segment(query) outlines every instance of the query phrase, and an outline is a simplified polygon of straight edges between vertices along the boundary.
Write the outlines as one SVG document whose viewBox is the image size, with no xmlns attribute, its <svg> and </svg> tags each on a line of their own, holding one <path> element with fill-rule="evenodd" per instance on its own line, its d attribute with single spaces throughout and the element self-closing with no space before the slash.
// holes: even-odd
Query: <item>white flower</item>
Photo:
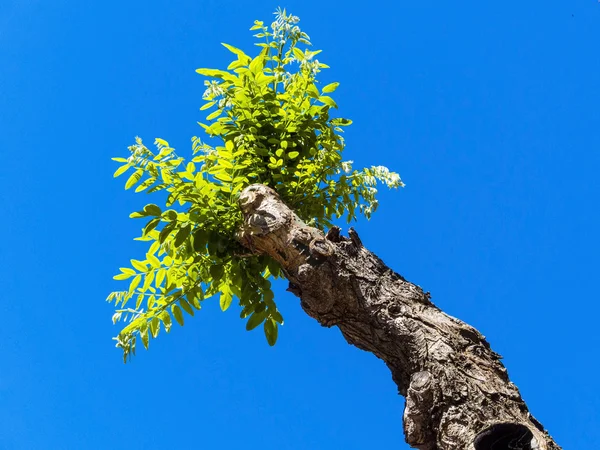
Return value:
<svg viewBox="0 0 600 450">
<path fill-rule="evenodd" d="M 352 167 L 353 161 L 351 160 L 347 161 L 345 161 L 341 163 L 342 170 L 347 174 L 348 174 L 352 171 Z"/>
<path fill-rule="evenodd" d="M 216 97 L 222 96 L 225 92 L 218 82 L 213 80 L 209 82 L 205 82 L 205 86 L 207 86 L 207 88 L 203 94 L 203 99 L 210 100 Z"/>
</svg>

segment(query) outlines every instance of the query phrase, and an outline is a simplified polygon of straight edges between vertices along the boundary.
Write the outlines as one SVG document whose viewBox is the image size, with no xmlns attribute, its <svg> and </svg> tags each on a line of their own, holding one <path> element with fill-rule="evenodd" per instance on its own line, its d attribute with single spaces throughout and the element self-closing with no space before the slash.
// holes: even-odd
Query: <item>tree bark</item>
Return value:
<svg viewBox="0 0 600 450">
<path fill-rule="evenodd" d="M 474 328 L 444 313 L 431 302 L 429 294 L 390 269 L 374 254 L 365 248 L 354 230 L 350 229 L 348 238 L 341 236 L 339 228 L 333 227 L 325 236 L 320 230 L 306 225 L 283 203 L 274 190 L 262 185 L 252 185 L 242 191 L 239 203 L 244 215 L 244 226 L 239 235 L 240 242 L 253 252 L 268 254 L 280 264 L 289 282 L 289 290 L 300 298 L 303 310 L 325 327 L 337 326 L 347 341 L 359 348 L 373 353 L 387 364 L 399 391 L 406 399 L 403 421 L 406 442 L 413 447 L 423 450 L 486 450 L 521 449 L 550 450 L 561 449 L 529 411 L 517 388 L 510 380 L 498 354 L 492 351 L 484 336 Z"/>
</svg>

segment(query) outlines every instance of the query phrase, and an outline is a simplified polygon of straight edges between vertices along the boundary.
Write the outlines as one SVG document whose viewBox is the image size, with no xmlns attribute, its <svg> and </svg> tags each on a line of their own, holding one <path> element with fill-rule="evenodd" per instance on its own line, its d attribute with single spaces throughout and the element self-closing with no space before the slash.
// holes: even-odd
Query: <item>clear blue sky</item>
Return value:
<svg viewBox="0 0 600 450">
<path fill-rule="evenodd" d="M 202 78 L 193 72 L 198 67 L 223 67 L 231 56 L 219 43 L 224 42 L 252 51 L 251 25 L 254 19 L 269 21 L 279 3 L 295 14 L 330 68 L 322 80 L 342 82 L 335 96 L 342 115 L 355 121 L 347 133 L 347 156 L 359 165 L 384 164 L 400 172 L 408 187 L 381 196 L 381 208 L 372 220 L 355 224 L 364 242 L 393 268 L 431 293 L 439 307 L 479 328 L 498 351 L 532 411 L 565 449 L 600 448 L 599 340 L 596 329 L 598 323 L 600 151 L 600 5 L 594 0 L 417 2 L 344 2 L 339 8 L 327 1 L 147 1 L 1 0 L 0 5 L 0 134 L 2 153 L 0 177 L 2 291 L 0 297 L 0 449 L 336 449 L 406 448 L 401 429 L 403 404 L 385 366 L 373 356 L 347 345 L 337 329 L 324 329 L 302 312 L 297 299 L 279 287 L 276 295 L 287 322 L 274 349 L 267 346 L 261 332 L 246 333 L 235 308 L 224 314 L 209 302 L 199 315 L 156 341 L 126 366 L 110 338 L 119 330 L 111 324 L 112 305 L 103 302 L 108 292 L 120 286 L 111 276 L 132 257 L 143 256 L 143 247 L 132 241 L 141 224 L 126 217 L 150 198 L 123 190 L 123 180 L 114 181 L 112 156 L 124 155 L 134 136 L 167 139 L 182 155 L 189 154 L 191 136 L 200 133 Z"/>
</svg>

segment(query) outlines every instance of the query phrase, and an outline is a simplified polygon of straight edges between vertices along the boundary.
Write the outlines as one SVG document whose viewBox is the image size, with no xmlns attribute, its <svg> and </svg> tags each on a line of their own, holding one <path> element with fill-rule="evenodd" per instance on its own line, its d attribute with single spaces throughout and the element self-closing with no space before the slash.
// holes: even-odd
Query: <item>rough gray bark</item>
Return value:
<svg viewBox="0 0 600 450">
<path fill-rule="evenodd" d="M 424 450 L 485 450 L 521 449 L 554 450 L 560 448 L 528 410 L 516 386 L 511 383 L 499 355 L 492 351 L 484 336 L 472 327 L 444 313 L 431 302 L 428 294 L 390 269 L 375 255 L 364 248 L 357 234 L 351 229 L 348 238 L 341 236 L 339 228 L 334 228 L 325 235 L 317 229 L 305 225 L 280 199 L 274 190 L 262 185 L 254 185 L 245 189 L 240 196 L 240 206 L 244 214 L 245 224 L 239 235 L 240 242 L 254 252 L 266 253 L 280 263 L 289 282 L 289 290 L 300 298 L 303 309 L 325 327 L 337 326 L 348 342 L 381 358 L 390 369 L 401 395 L 405 396 L 404 427 L 406 442 L 413 447 Z"/>
</svg>

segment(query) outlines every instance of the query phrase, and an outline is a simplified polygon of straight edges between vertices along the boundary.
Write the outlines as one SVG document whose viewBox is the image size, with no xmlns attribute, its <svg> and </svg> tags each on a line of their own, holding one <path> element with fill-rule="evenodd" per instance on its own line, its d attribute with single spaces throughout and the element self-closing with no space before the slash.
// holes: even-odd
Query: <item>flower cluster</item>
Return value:
<svg viewBox="0 0 600 450">
<path fill-rule="evenodd" d="M 345 161 L 341 162 L 341 169 L 342 169 L 344 173 L 348 174 L 352 172 L 352 167 L 353 161 L 351 160 L 347 161 Z"/>
<path fill-rule="evenodd" d="M 370 170 L 373 180 L 369 184 L 375 185 L 377 179 L 384 183 L 389 188 L 393 188 L 404 187 L 404 184 L 401 180 L 399 174 L 390 171 L 387 167 L 383 166 L 372 166 Z"/>
<path fill-rule="evenodd" d="M 300 30 L 299 26 L 295 25 L 301 20 L 297 16 L 287 15 L 285 10 L 278 9 L 275 13 L 276 19 L 271 25 L 273 32 L 273 39 L 282 46 L 288 41 L 294 43 L 303 38 L 308 40 L 308 36 Z"/>
<path fill-rule="evenodd" d="M 149 157 L 153 157 L 154 155 L 143 143 L 141 138 L 138 136 L 135 137 L 136 144 L 129 146 L 128 148 L 131 153 L 131 155 L 127 158 L 127 162 L 133 166 L 139 166 L 144 165 Z"/>
<path fill-rule="evenodd" d="M 216 80 L 210 80 L 212 81 L 205 80 L 203 84 L 207 87 L 203 94 L 203 99 L 208 100 L 213 100 L 222 96 L 226 93 Z"/>
<path fill-rule="evenodd" d="M 319 62 L 316 58 L 314 61 L 312 59 L 313 55 L 310 55 L 300 63 L 301 71 L 302 69 L 305 73 L 309 73 L 313 78 L 320 72 L 320 67 L 321 67 Z"/>
</svg>

